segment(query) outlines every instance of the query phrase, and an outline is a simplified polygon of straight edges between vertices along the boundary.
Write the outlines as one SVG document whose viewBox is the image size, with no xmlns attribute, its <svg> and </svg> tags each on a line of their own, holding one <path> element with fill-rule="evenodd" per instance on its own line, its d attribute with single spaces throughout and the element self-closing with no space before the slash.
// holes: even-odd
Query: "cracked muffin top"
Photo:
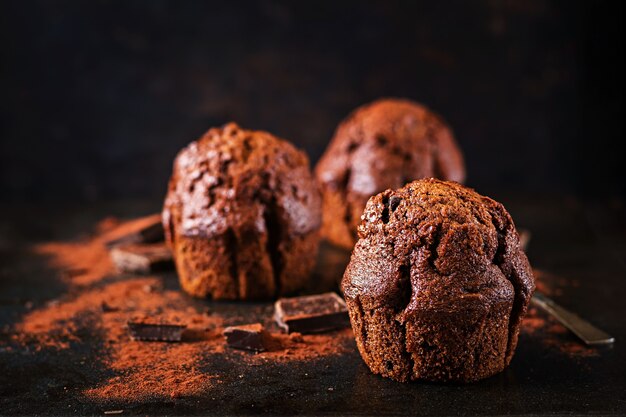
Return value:
<svg viewBox="0 0 626 417">
<path fill-rule="evenodd" d="M 462 155 L 453 137 L 451 130 L 440 117 L 423 106 L 412 101 L 400 99 L 381 99 L 357 109 L 340 124 L 329 146 L 316 167 L 317 178 L 322 184 L 347 193 L 349 202 L 351 194 L 369 197 L 388 188 L 397 188 L 412 180 L 431 177 L 461 182 L 465 179 L 465 170 Z"/>
<path fill-rule="evenodd" d="M 243 130 L 233 122 L 220 128 L 212 128 L 198 140 L 193 142 L 181 151 L 176 158 L 163 213 L 167 239 L 171 242 L 173 231 L 173 223 L 177 224 L 176 232 L 182 235 L 210 237 L 224 234 L 230 229 L 255 231 L 259 233 L 265 233 L 264 213 L 269 209 L 277 216 L 283 231 L 293 235 L 302 235 L 320 228 L 321 219 L 321 200 L 317 187 L 309 169 L 309 163 L 306 155 L 287 142 L 266 132 Z"/>
<path fill-rule="evenodd" d="M 534 288 L 534 281 L 528 261 L 520 246 L 518 235 L 511 217 L 501 204 L 459 184 L 433 179 L 413 181 L 397 191 L 387 190 L 371 198 L 367 203 L 358 232 L 359 238 L 342 282 L 342 288 L 346 298 L 358 298 L 364 309 L 371 309 L 383 306 L 392 308 L 405 319 L 422 310 L 461 312 L 471 305 L 495 302 L 499 299 L 513 299 L 512 326 L 523 311 Z"/>
</svg>

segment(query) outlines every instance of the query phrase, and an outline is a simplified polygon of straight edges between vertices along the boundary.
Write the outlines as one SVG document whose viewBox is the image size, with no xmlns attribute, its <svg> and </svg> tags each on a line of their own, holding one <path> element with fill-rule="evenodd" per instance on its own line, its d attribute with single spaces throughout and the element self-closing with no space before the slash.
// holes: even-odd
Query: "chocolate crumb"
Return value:
<svg viewBox="0 0 626 417">
<path fill-rule="evenodd" d="M 303 343 L 304 341 L 304 340 L 301 333 L 297 332 L 294 332 L 289 335 L 289 338 L 292 342 L 297 343 Z"/>
<path fill-rule="evenodd" d="M 156 285 L 150 284 L 152 285 L 147 284 L 143 286 L 143 288 L 144 292 L 149 293 L 153 293 L 159 290 L 158 286 Z"/>
<path fill-rule="evenodd" d="M 101 310 L 106 313 L 109 312 L 115 312 L 119 310 L 119 308 L 110 305 L 106 302 L 103 301 L 101 304 Z"/>
</svg>

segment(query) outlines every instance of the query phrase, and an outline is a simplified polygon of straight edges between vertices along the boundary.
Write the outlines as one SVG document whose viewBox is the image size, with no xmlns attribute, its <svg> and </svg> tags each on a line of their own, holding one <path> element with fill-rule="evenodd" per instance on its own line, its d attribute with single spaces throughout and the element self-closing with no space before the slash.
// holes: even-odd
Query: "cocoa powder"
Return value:
<svg viewBox="0 0 626 417">
<path fill-rule="evenodd" d="M 581 357 L 598 356 L 597 350 L 587 347 L 573 338 L 576 337 L 568 331 L 565 327 L 548 314 L 534 307 L 530 307 L 523 321 L 521 331 L 538 339 L 545 348 L 573 357 Z M 559 296 L 563 294 L 564 288 L 570 286 L 579 287 L 579 282 L 575 280 L 568 280 L 563 277 L 538 269 L 534 269 L 533 273 L 535 277 L 536 291 L 540 292 L 549 296 Z"/>
<path fill-rule="evenodd" d="M 521 332 L 527 334 L 540 342 L 541 346 L 548 349 L 570 357 L 583 357 L 598 356 L 598 350 L 591 348 L 584 345 L 571 333 L 562 325 L 551 316 L 535 307 L 530 307 L 522 323 Z"/>
<path fill-rule="evenodd" d="M 544 348 L 574 358 L 596 356 L 599 354 L 597 349 L 587 347 L 553 317 L 538 308 L 531 306 L 528 310 L 527 314 L 523 321 L 521 331 L 531 336 L 535 339 L 539 341 Z M 559 296 L 563 294 L 565 288 L 569 286 L 577 287 L 581 284 L 575 280 L 569 280 L 561 276 L 553 274 L 543 270 L 537 269 L 533 269 L 536 285 L 536 290 L 541 292 L 549 296 Z"/>
<path fill-rule="evenodd" d="M 254 366 L 269 362 L 307 361 L 325 356 L 341 354 L 353 337 L 350 329 L 324 334 L 300 336 L 283 334 L 276 328 L 272 329 L 270 350 L 257 354 L 232 350 L 225 347 L 222 331 L 225 326 L 224 319 L 218 314 L 206 314 L 207 305 L 211 310 L 211 303 L 192 300 L 181 292 L 175 284 L 166 289 L 164 277 L 156 275 L 144 276 L 116 273 L 104 244 L 111 237 L 111 227 L 117 232 L 126 225 L 108 217 L 96 227 L 95 235 L 91 239 L 75 242 L 50 242 L 34 247 L 35 252 L 48 257 L 50 266 L 59 271 L 59 277 L 69 288 L 64 296 L 28 312 L 16 326 L 12 338 L 17 344 L 35 350 L 47 349 L 60 350 L 72 349 L 72 345 L 82 341 L 86 332 L 100 343 L 93 349 L 101 349 L 103 365 L 115 375 L 98 385 L 83 390 L 83 395 L 89 399 L 100 401 L 142 401 L 153 398 L 173 398 L 196 395 L 206 391 L 214 384 L 220 383 L 220 376 L 205 369 L 207 360 L 213 355 L 223 355 L 227 348 L 230 359 Z M 187 324 L 181 343 L 132 341 L 125 324 L 136 317 L 148 317 L 155 322 Z M 242 315 L 229 318 L 243 324 L 249 319 Z M 267 321 L 271 327 L 271 314 L 267 314 Z"/>
<path fill-rule="evenodd" d="M 294 361 L 309 361 L 331 355 L 355 351 L 351 329 L 313 335 L 286 334 L 279 331 L 266 308 L 253 318 L 242 312 L 228 318 L 228 324 L 213 303 L 193 300 L 182 293 L 175 284 L 169 286 L 163 275 L 139 276 L 115 273 L 104 244 L 114 230 L 129 226 L 113 218 L 107 218 L 97 226 L 92 238 L 74 242 L 52 242 L 35 246 L 34 251 L 49 258 L 50 267 L 59 270 L 59 278 L 68 288 L 65 295 L 42 306 L 34 306 L 15 327 L 12 338 L 17 345 L 36 351 L 46 348 L 60 350 L 72 349 L 74 343 L 82 342 L 86 331 L 99 343 L 93 348 L 102 351 L 101 362 L 113 376 L 83 391 L 83 395 L 90 400 L 103 401 L 118 400 L 136 402 L 153 398 L 175 398 L 200 394 L 221 381 L 219 373 L 206 370 L 211 358 L 227 355 L 228 359 L 251 366 Z M 598 353 L 582 345 L 564 327 L 541 311 L 531 306 L 521 332 L 539 341 L 544 348 L 573 358 L 592 356 Z M 228 325 L 249 323 L 263 319 L 272 336 L 268 351 L 257 354 L 226 348 L 221 330 Z M 181 343 L 132 341 L 125 326 L 127 321 L 138 317 L 149 317 L 155 321 L 188 325 Z M 548 295 L 558 295 L 569 282 L 537 270 L 538 288 Z M 240 303 L 230 307 L 236 312 L 240 310 Z M 176 281 L 171 273 L 170 284 Z"/>
</svg>

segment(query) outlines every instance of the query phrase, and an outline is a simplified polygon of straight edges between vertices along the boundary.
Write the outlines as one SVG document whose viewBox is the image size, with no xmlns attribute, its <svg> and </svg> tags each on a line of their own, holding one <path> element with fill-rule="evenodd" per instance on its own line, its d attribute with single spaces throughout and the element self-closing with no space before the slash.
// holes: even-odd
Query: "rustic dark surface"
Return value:
<svg viewBox="0 0 626 417">
<path fill-rule="evenodd" d="M 456 415 L 541 414 L 625 414 L 626 336 L 626 223 L 623 138 L 624 47 L 623 3 L 609 0 L 561 2 L 546 0 L 419 2 L 360 1 L 306 2 L 279 1 L 175 2 L 7 0 L 0 2 L 0 41 L 2 45 L 0 72 L 0 215 L 0 414 L 96 414 L 121 408 L 125 414 L 413 414 Z M 338 122 L 358 105 L 386 95 L 412 97 L 441 113 L 454 129 L 467 160 L 469 185 L 503 200 L 519 226 L 533 232 L 528 255 L 533 265 L 563 278 L 553 280 L 555 300 L 613 334 L 617 344 L 585 355 L 567 353 L 546 345 L 547 334 L 523 332 L 511 368 L 493 378 L 467 386 L 418 383 L 403 385 L 371 375 L 350 342 L 346 354 L 309 361 L 250 367 L 229 353 L 206 361 L 202 372 L 222 375 L 223 383 L 199 397 L 102 404 L 85 400 L 79 393 L 115 375 L 103 362 L 101 336 L 81 327 L 80 342 L 63 351 L 15 346 L 12 336 L 24 316 L 71 292 L 50 259 L 33 251 L 33 242 L 74 240 L 88 235 L 98 221 L 107 216 L 135 217 L 159 211 L 175 153 L 209 127 L 234 120 L 249 128 L 265 129 L 289 139 L 317 161 Z M 189 305 L 199 311 L 209 307 L 230 322 L 243 313 L 253 321 L 271 320 L 271 304 L 212 303 L 188 298 Z M 340 277 L 345 255 L 325 247 L 319 268 L 317 291 L 327 290 Z M 575 198 L 493 195 L 502 192 L 563 193 L 598 198 L 617 196 L 623 200 L 584 203 Z M 153 203 L 103 203 L 115 198 L 149 198 Z M 174 273 L 161 275 L 164 287 L 178 288 Z M 566 333 L 556 340 L 575 347 L 576 338 Z M 91 206 L 67 206 L 77 201 L 90 202 Z"/>
<path fill-rule="evenodd" d="M 31 242 L 74 239 L 84 234 L 99 220 L 108 215 L 135 216 L 149 213 L 159 206 L 154 204 L 120 203 L 88 208 L 83 207 L 43 209 L 35 207 L 0 206 L 0 414 L 101 414 L 106 410 L 124 409 L 124 414 L 333 414 L 355 415 L 378 414 L 484 415 L 585 414 L 622 414 L 626 412 L 626 351 L 623 344 L 626 339 L 624 291 L 626 287 L 626 211 L 623 201 L 587 204 L 573 199 L 516 197 L 501 198 L 520 227 L 528 228 L 533 234 L 528 253 L 533 265 L 563 278 L 546 278 L 544 284 L 553 289 L 555 300 L 611 333 L 617 340 L 614 346 L 585 352 L 592 354 L 580 355 L 545 345 L 544 332 L 522 332 L 518 349 L 511 365 L 505 372 L 479 383 L 464 385 L 419 383 L 401 384 L 372 375 L 362 362 L 352 340 L 343 355 L 321 357 L 314 361 L 248 366 L 229 353 L 211 356 L 201 371 L 220 375 L 223 382 L 199 397 L 101 404 L 84 400 L 78 393 L 112 376 L 99 359 L 100 341 L 97 334 L 81 331 L 81 341 L 62 351 L 27 348 L 9 349 L 14 326 L 28 310 L 36 310 L 66 291 L 55 270 L 42 258 L 30 252 Z M 271 304 L 231 303 L 213 303 L 189 298 L 189 305 L 199 309 L 208 307 L 227 318 L 236 315 L 250 315 L 250 322 L 271 320 Z M 318 290 L 337 279 L 345 259 L 341 253 L 325 247 L 321 266 L 326 282 L 310 291 Z M 163 274 L 165 286 L 177 286 L 174 274 Z M 576 344 L 575 336 L 564 334 L 558 337 L 563 344 Z"/>
</svg>

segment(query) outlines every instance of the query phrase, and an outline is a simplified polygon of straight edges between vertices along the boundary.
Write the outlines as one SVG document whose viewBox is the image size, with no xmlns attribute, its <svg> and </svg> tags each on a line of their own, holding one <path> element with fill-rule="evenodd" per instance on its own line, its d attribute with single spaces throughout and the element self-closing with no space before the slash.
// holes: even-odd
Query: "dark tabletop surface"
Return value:
<svg viewBox="0 0 626 417">
<path fill-rule="evenodd" d="M 102 414 L 107 410 L 123 410 L 123 414 L 318 414 L 367 415 L 375 414 L 482 415 L 592 414 L 605 415 L 626 413 L 626 319 L 626 214 L 624 201 L 584 203 L 573 198 L 519 196 L 499 198 L 511 212 L 517 226 L 533 232 L 528 252 L 533 267 L 549 272 L 541 278 L 555 300 L 613 335 L 617 342 L 611 347 L 589 349 L 579 346 L 574 336 L 563 332 L 556 339 L 542 331 L 523 331 L 512 365 L 499 375 L 471 385 L 419 383 L 402 384 L 373 375 L 362 362 L 353 341 L 349 340 L 343 353 L 300 362 L 278 363 L 268 362 L 261 366 L 249 366 L 230 355 L 208 361 L 200 371 L 222 375 L 222 382 L 204 394 L 192 397 L 154 399 L 144 402 L 115 401 L 105 404 L 86 400 L 79 393 L 110 375 L 107 370 L 98 368 L 95 347 L 100 341 L 88 332 L 80 333 L 80 341 L 61 351 L 14 346 L 12 336 L 26 313 L 40 308 L 68 291 L 55 268 L 46 260 L 32 252 L 33 242 L 71 240 L 83 235 L 105 216 L 132 217 L 158 211 L 158 204 L 121 202 L 88 207 L 0 206 L 0 376 L 0 414 Z M 272 310 L 270 304 L 215 303 L 189 299 L 190 306 L 209 308 L 226 317 L 234 311 L 250 316 Z M 338 268 L 323 268 L 317 272 L 332 280 L 340 273 Z M 162 279 L 176 286 L 174 274 L 165 274 Z M 336 256 L 331 248 L 325 247 L 322 256 Z M 84 366 L 85 358 L 97 365 Z M 554 343 L 546 343 L 549 336 Z"/>
</svg>

